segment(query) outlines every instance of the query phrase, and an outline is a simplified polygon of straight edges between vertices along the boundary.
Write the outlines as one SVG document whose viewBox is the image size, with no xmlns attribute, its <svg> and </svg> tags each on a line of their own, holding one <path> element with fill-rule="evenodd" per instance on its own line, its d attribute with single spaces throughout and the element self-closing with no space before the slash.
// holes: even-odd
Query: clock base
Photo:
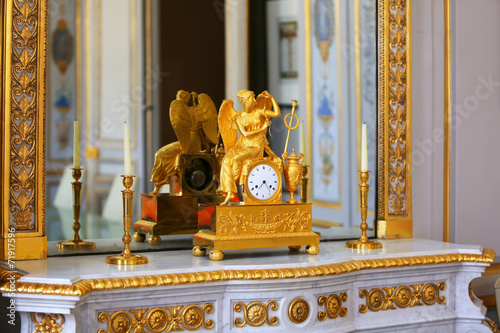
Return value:
<svg viewBox="0 0 500 333">
<path fill-rule="evenodd" d="M 204 256 L 202 249 L 210 249 L 210 260 L 221 260 L 224 256 L 222 250 L 230 250 L 288 246 L 290 250 L 297 251 L 302 246 L 306 246 L 306 253 L 314 255 L 319 253 L 319 235 L 312 231 L 312 203 L 299 203 L 295 204 L 281 204 L 249 205 L 234 204 L 226 206 L 199 205 L 199 230 L 193 237 L 193 254 L 197 256 Z M 211 214 L 206 214 L 208 209 Z"/>
</svg>

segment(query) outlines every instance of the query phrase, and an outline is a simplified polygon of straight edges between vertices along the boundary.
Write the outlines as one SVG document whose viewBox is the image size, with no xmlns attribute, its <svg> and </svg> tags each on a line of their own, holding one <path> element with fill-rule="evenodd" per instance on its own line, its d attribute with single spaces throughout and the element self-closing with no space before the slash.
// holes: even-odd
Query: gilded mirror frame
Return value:
<svg viewBox="0 0 500 333">
<path fill-rule="evenodd" d="M 45 235 L 45 117 L 47 9 L 46 0 L 0 0 L 1 41 L 0 68 L 2 86 L 0 127 L 3 139 L 0 151 L 0 165 L 2 169 L 0 200 L 2 204 L 0 211 L 1 226 L 0 245 L 0 260 L 37 259 L 47 257 L 47 239 Z M 399 238 L 412 236 L 410 151 L 411 145 L 410 32 L 411 0 L 378 0 L 379 98 L 379 115 L 377 233 L 378 238 Z"/>
</svg>

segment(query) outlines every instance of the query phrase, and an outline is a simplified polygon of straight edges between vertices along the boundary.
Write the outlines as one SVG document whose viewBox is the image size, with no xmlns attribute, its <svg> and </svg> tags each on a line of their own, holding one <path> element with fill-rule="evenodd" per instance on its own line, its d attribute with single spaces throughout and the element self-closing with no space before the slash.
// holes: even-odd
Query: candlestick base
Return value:
<svg viewBox="0 0 500 333">
<path fill-rule="evenodd" d="M 361 250 L 365 250 L 378 249 L 382 248 L 382 244 L 380 242 L 368 240 L 369 241 L 354 240 L 346 242 L 346 247 L 348 248 Z"/>
<path fill-rule="evenodd" d="M 346 247 L 353 249 L 364 250 L 379 249 L 383 247 L 381 243 L 376 241 L 369 240 L 366 234 L 368 227 L 366 222 L 367 218 L 368 206 L 368 199 L 369 185 L 367 184 L 369 177 L 369 171 L 360 171 L 360 176 L 361 184 L 359 185 L 360 197 L 360 209 L 362 224 L 361 222 L 360 228 L 362 232 L 360 239 L 346 242 Z"/>
<path fill-rule="evenodd" d="M 130 243 L 132 239 L 130 233 L 132 209 L 133 191 L 130 189 L 133 184 L 133 179 L 134 175 L 122 175 L 123 179 L 123 184 L 126 189 L 122 191 L 123 205 L 123 210 L 124 236 L 122 237 L 122 241 L 124 244 L 124 249 L 121 254 L 108 256 L 106 258 L 106 263 L 110 264 L 123 265 L 137 265 L 144 264 L 148 263 L 148 258 L 144 256 L 132 254 L 130 250 Z"/>
<path fill-rule="evenodd" d="M 69 249 L 88 248 L 95 248 L 95 244 L 94 242 L 86 241 L 75 241 L 71 240 L 69 241 L 62 241 L 57 244 L 58 249 Z"/>
<path fill-rule="evenodd" d="M 108 256 L 106 258 L 106 263 L 110 264 L 123 265 L 135 265 L 144 264 L 148 263 L 148 259 L 146 256 L 136 255 L 135 254 L 125 255 L 122 252 L 121 254 Z"/>
</svg>

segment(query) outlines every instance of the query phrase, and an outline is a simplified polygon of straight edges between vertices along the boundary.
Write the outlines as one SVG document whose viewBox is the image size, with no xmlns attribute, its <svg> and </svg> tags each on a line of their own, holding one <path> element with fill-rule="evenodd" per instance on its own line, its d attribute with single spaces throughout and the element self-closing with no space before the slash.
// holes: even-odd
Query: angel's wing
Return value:
<svg viewBox="0 0 500 333">
<path fill-rule="evenodd" d="M 224 143 L 225 150 L 226 152 L 233 147 L 237 140 L 238 133 L 235 124 L 235 117 L 237 114 L 233 107 L 233 101 L 229 100 L 224 100 L 221 106 L 219 111 L 218 122 L 219 130 Z"/>
<path fill-rule="evenodd" d="M 218 123 L 217 116 L 217 110 L 211 98 L 207 94 L 201 93 L 203 94 L 198 95 L 198 118 L 201 122 L 203 131 L 207 137 L 212 143 L 217 144 L 218 142 L 218 134 L 217 127 Z"/>
<path fill-rule="evenodd" d="M 263 109 L 269 111 L 272 109 L 272 102 L 271 98 L 266 98 L 266 96 L 263 91 L 263 93 L 259 94 L 256 99 L 256 107 L 259 109 Z"/>
<path fill-rule="evenodd" d="M 190 129 L 192 125 L 191 117 L 186 105 L 181 101 L 175 100 L 171 102 L 170 109 L 170 118 L 172 126 L 181 145 L 183 153 L 188 153 L 190 148 L 191 142 L 191 136 Z"/>
</svg>

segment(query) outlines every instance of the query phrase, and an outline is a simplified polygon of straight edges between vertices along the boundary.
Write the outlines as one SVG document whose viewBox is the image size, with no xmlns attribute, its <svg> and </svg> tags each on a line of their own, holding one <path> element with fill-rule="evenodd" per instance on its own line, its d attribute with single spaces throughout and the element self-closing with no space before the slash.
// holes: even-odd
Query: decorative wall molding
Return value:
<svg viewBox="0 0 500 333">
<path fill-rule="evenodd" d="M 365 289 L 360 290 L 359 295 L 360 298 L 366 298 L 366 304 L 360 304 L 359 309 L 360 313 L 365 313 L 369 310 L 375 312 L 389 310 L 395 310 L 398 308 L 403 308 L 426 305 L 428 306 L 433 305 L 437 302 L 439 304 L 446 304 L 446 296 L 440 295 L 440 291 L 444 291 L 446 289 L 446 285 L 443 281 L 437 284 L 431 283 L 406 286 L 405 285 L 401 286 L 374 288 L 369 291 Z"/>
<path fill-rule="evenodd" d="M 411 59 L 410 47 L 411 43 L 411 0 L 380 0 L 378 9 L 379 23 L 379 128 L 378 200 L 378 213 L 377 237 L 382 238 L 397 238 L 412 237 L 411 188 Z"/>
<path fill-rule="evenodd" d="M 346 302 L 348 298 L 347 293 L 344 292 L 339 295 L 335 294 L 329 295 L 328 297 L 324 296 L 320 296 L 318 299 L 318 306 L 324 306 L 324 311 L 318 312 L 318 319 L 323 322 L 327 317 L 330 319 L 334 319 L 338 317 L 338 316 L 342 317 L 346 316 L 348 312 L 347 308 L 342 305 Z"/>
<path fill-rule="evenodd" d="M 203 328 L 209 330 L 214 327 L 214 321 L 211 319 L 206 319 L 204 314 L 212 314 L 214 310 L 214 305 L 207 303 L 202 306 L 191 304 L 186 306 L 182 305 L 139 309 L 120 310 L 112 313 L 104 312 L 100 312 L 97 318 L 100 323 L 107 322 L 107 330 L 99 329 L 98 333 L 127 332 L 163 332 L 180 331 L 184 330 L 193 331 Z"/>
<path fill-rule="evenodd" d="M 7 203 L 0 208 L 2 224 L 2 234 L 0 248 L 0 260 L 13 259 L 22 259 L 46 256 L 46 242 L 39 248 L 41 241 L 30 242 L 31 238 L 45 236 L 44 215 L 45 195 L 44 191 L 45 173 L 44 151 L 45 141 L 45 70 L 46 2 L 39 0 L 11 0 L 2 2 L 2 23 L 3 47 L 1 68 L 3 92 L 0 100 L 2 104 L 2 131 L 5 142 L 0 149 L 1 167 L 5 172 L 2 176 L 2 202 Z M 16 251 L 7 252 L 14 249 L 7 242 L 9 230 L 15 230 L 17 243 Z"/>
<path fill-rule="evenodd" d="M 266 324 L 270 326 L 274 326 L 278 324 L 279 320 L 277 316 L 271 316 L 269 313 L 270 310 L 274 311 L 278 311 L 278 303 L 272 299 L 265 304 L 259 301 L 255 301 L 248 304 L 248 305 L 242 302 L 236 302 L 234 305 L 234 311 L 238 313 L 241 312 L 243 313 L 243 318 L 239 317 L 235 317 L 234 321 L 234 325 L 239 328 L 243 327 L 247 324 L 253 327 L 257 327 Z"/>
<path fill-rule="evenodd" d="M 63 332 L 63 325 L 65 321 L 64 315 L 60 314 L 31 313 L 31 319 L 34 325 L 35 331 L 32 333 L 59 333 Z"/>
</svg>

